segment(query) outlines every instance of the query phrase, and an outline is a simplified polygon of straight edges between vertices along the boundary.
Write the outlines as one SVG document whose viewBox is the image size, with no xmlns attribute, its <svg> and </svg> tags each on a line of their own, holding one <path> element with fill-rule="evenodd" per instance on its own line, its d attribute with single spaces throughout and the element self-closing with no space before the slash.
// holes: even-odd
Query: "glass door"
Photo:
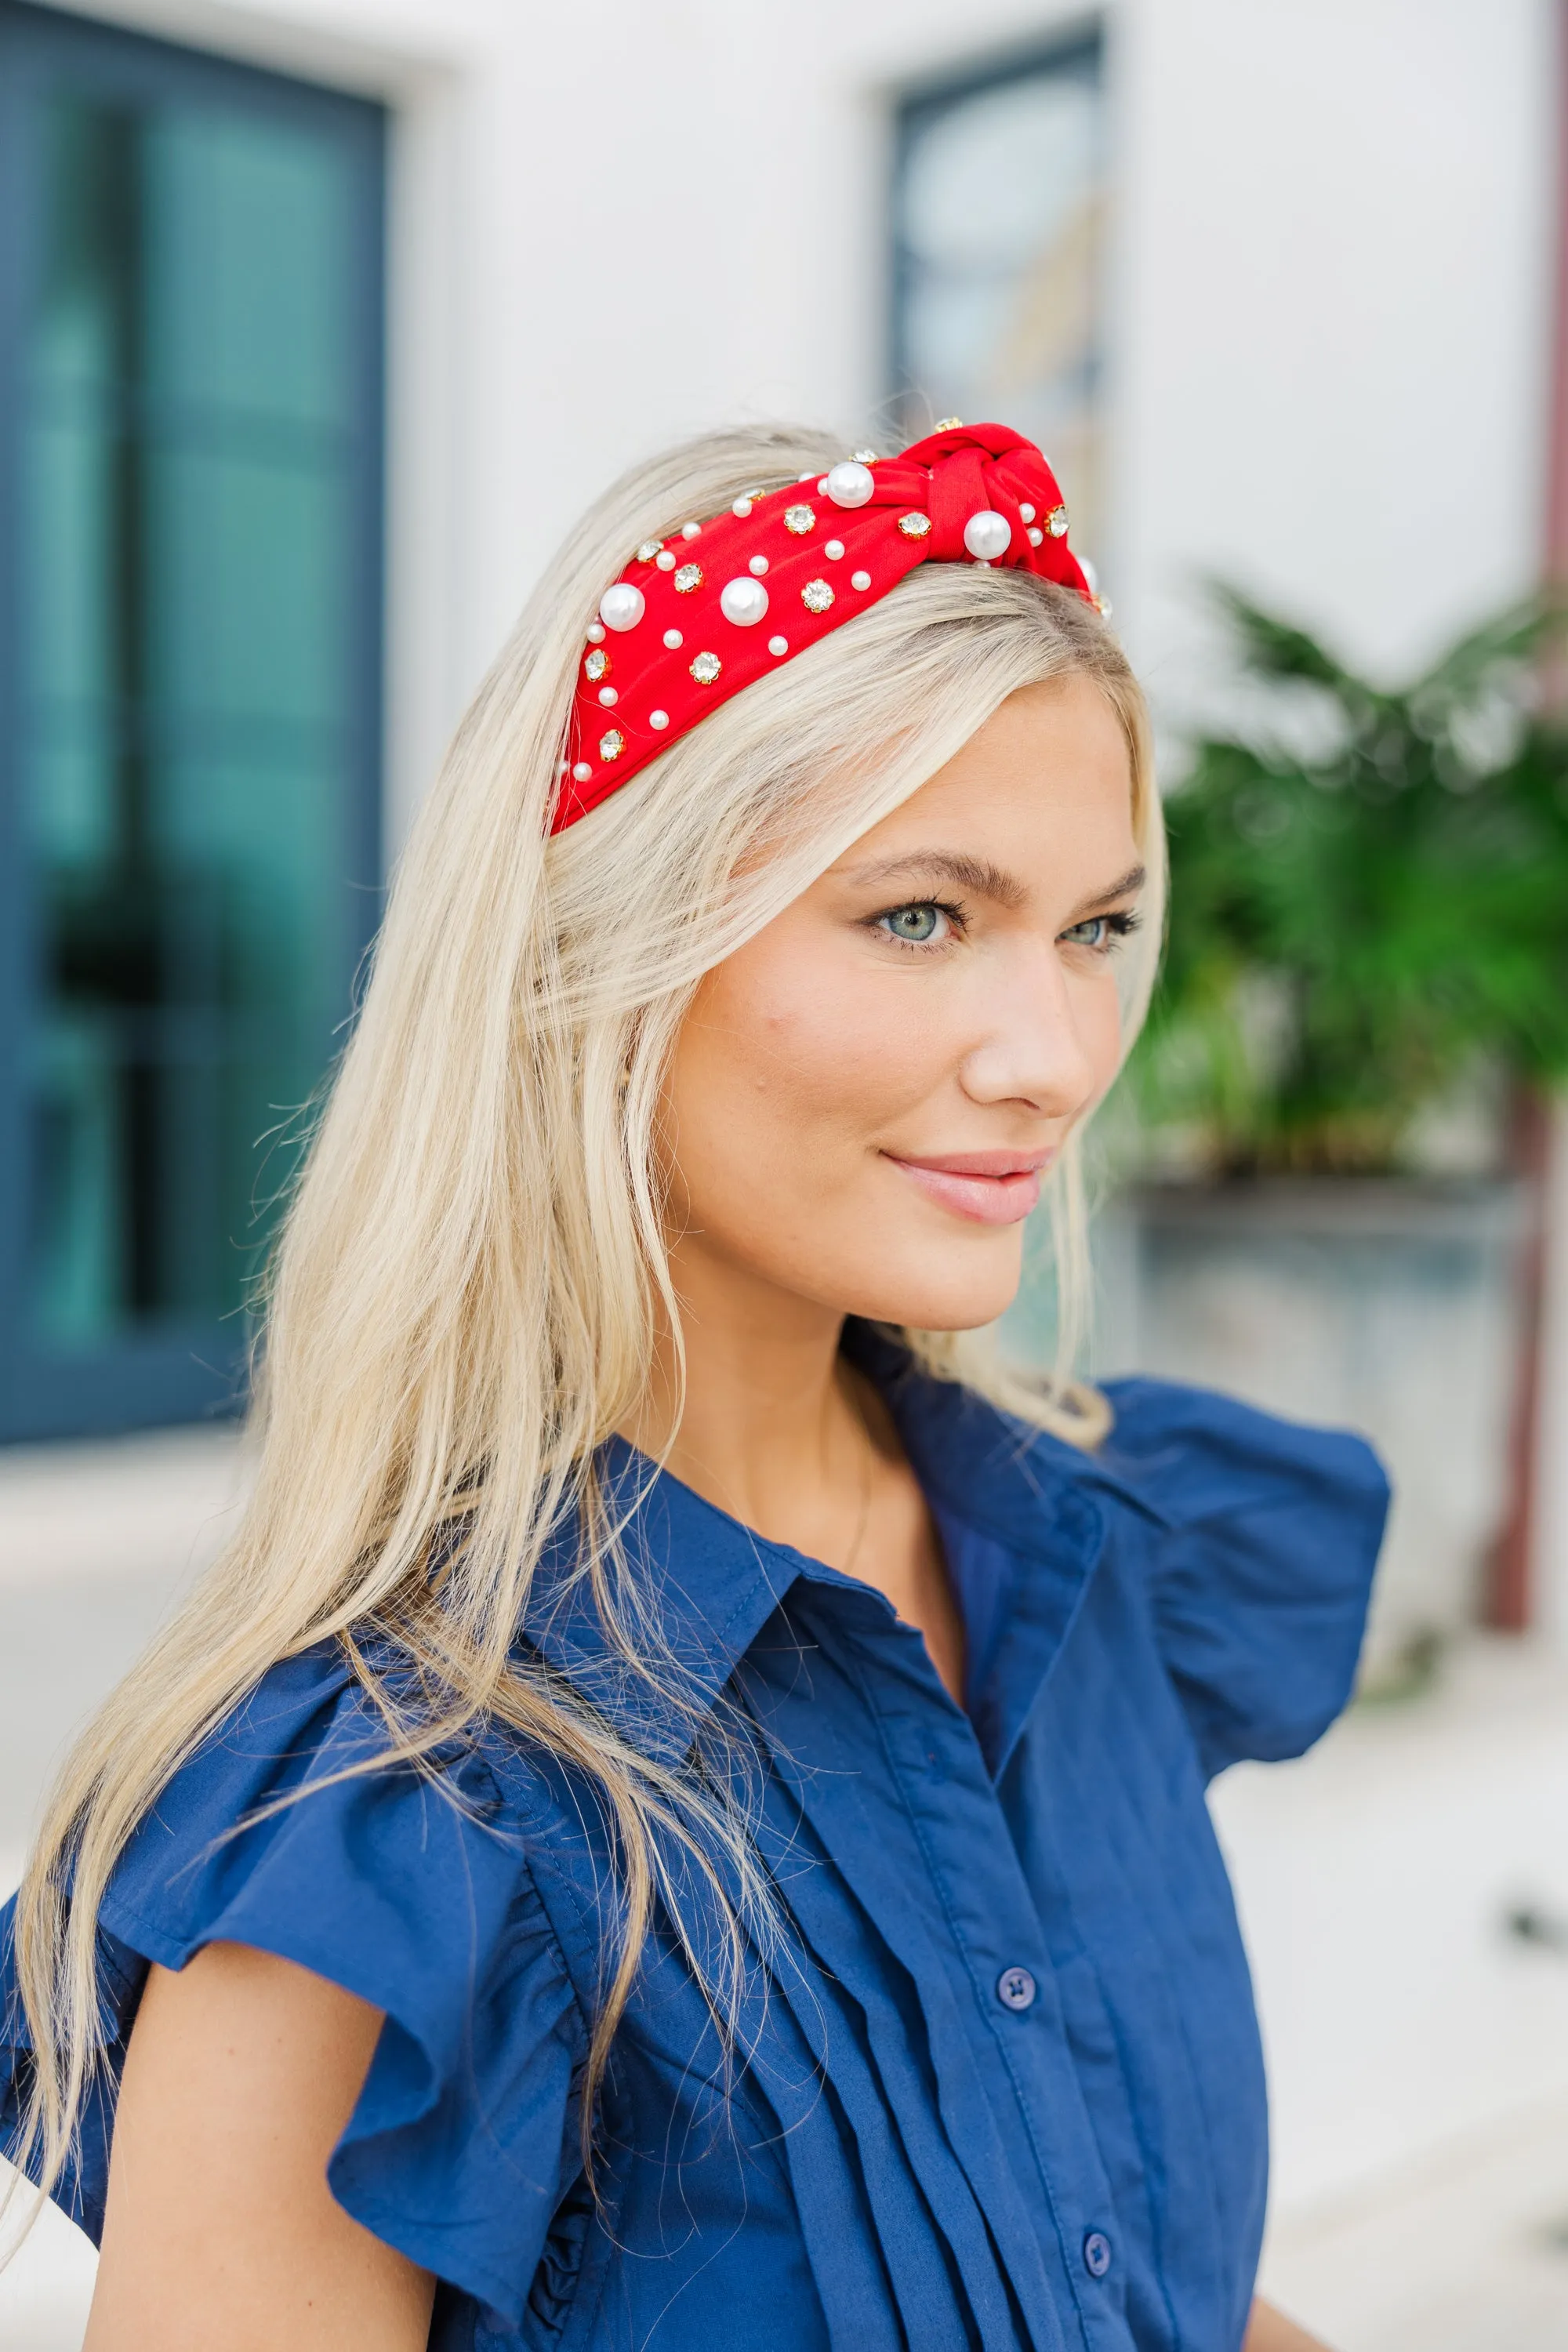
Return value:
<svg viewBox="0 0 1568 2352">
<path fill-rule="evenodd" d="M 0 217 L 11 223 L 0 290 L 0 1436 L 61 1434 L 191 1417 L 233 1405 L 242 1391 L 248 1307 L 308 1106 L 349 1008 L 353 972 L 376 915 L 381 570 L 382 117 L 373 106 L 58 16 L 0 4 Z"/>
</svg>

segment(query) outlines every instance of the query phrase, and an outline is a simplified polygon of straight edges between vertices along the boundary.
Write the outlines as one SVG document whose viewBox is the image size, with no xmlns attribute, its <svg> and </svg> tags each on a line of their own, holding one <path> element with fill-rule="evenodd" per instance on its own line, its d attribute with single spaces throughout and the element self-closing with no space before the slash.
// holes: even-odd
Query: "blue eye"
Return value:
<svg viewBox="0 0 1568 2352">
<path fill-rule="evenodd" d="M 1139 917 L 1135 910 L 1124 910 L 1089 919 L 1066 929 L 1060 936 L 1063 941 L 1098 954 L 1107 954 L 1139 928 Z"/>
<path fill-rule="evenodd" d="M 936 902 L 915 902 L 890 911 L 879 919 L 891 936 L 912 944 L 928 944 L 938 937 L 940 925 L 945 920 L 943 910 Z"/>
</svg>

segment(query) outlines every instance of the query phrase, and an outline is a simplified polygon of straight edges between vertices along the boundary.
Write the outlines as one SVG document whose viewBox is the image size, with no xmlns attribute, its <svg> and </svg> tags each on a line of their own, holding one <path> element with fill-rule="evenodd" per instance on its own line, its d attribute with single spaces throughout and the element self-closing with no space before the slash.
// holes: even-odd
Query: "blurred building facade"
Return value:
<svg viewBox="0 0 1568 2352">
<path fill-rule="evenodd" d="M 90 12 L 0 1 L 0 1442 L 100 1437 L 208 1415 L 236 1391 L 246 1287 L 289 1165 L 288 1122 L 329 1058 L 389 866 L 466 698 L 582 506 L 620 468 L 668 438 L 741 416 L 802 416 L 884 448 L 942 414 L 999 414 L 1043 438 L 1157 711 L 1171 727 L 1204 701 L 1216 660 L 1197 591 L 1216 574 L 1254 590 L 1375 670 L 1401 671 L 1540 579 L 1552 440 L 1553 293 L 1561 240 L 1554 0 L 99 0 Z M 11 1583 L 105 1549 L 164 1543 L 153 1491 L 166 1436 L 26 1470 Z M 1542 1358 L 1531 1567 L 1534 1620 L 1568 1647 L 1568 1152 L 1557 1151 Z M 1287 1990 L 1275 2039 L 1309 2097 L 1329 2079 L 1312 2033 L 1295 2045 Z M 1260 1932 L 1288 1950 L 1296 1923 L 1259 1901 Z M 1244 1796 L 1232 1801 L 1237 1837 L 1266 1843 Z M 1301 2193 L 1355 2173 L 1324 2158 Z M 1498 2097 L 1523 2096 L 1527 2053 Z"/>
<path fill-rule="evenodd" d="M 291 1165 L 291 1120 L 331 1051 L 385 869 L 464 700 L 579 507 L 617 468 L 664 438 L 741 414 L 804 415 L 881 444 L 942 414 L 1002 414 L 1043 439 L 1163 718 L 1201 708 L 1215 663 L 1199 591 L 1214 576 L 1250 587 L 1375 669 L 1408 666 L 1540 576 L 1550 464 L 1553 283 L 1560 240 L 1552 0 L 1122 0 L 1100 11 L 981 0 L 960 26 L 933 5 L 612 1 L 590 13 L 518 0 L 107 0 L 90 15 L 0 0 L 8 235 L 0 282 L 0 1438 L 55 1437 L 198 1417 L 237 1391 L 248 1286 Z M 1568 1375 L 1561 1315 L 1546 1330 L 1531 1559 L 1534 1616 L 1568 1633 Z"/>
</svg>

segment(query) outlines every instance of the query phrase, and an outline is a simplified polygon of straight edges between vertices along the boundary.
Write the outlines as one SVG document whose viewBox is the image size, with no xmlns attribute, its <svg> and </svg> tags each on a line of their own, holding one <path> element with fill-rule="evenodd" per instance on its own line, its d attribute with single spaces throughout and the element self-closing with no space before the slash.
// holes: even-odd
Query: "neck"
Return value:
<svg viewBox="0 0 1568 2352">
<path fill-rule="evenodd" d="M 699 1247 L 687 1244 L 672 1254 L 672 1270 L 681 1304 L 685 1364 L 684 1396 L 679 1396 L 675 1337 L 667 1329 L 658 1336 L 643 1404 L 621 1433 L 704 1497 L 768 1538 L 829 1559 L 841 1550 L 864 1486 L 868 1443 L 864 1412 L 838 1351 L 843 1313 L 782 1290 L 748 1272 L 716 1264 Z"/>
</svg>

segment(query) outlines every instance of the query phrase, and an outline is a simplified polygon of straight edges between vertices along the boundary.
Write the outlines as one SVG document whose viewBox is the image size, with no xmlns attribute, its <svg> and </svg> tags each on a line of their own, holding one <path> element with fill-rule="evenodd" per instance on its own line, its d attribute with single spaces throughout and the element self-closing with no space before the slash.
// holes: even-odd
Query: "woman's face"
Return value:
<svg viewBox="0 0 1568 2352">
<path fill-rule="evenodd" d="M 715 1276 L 892 1324 L 950 1330 L 988 1323 L 1011 1301 L 1020 1279 L 1023 1223 L 1067 1134 L 1115 1076 L 1121 1043 L 1115 956 L 1131 921 L 1141 883 L 1127 748 L 1117 717 L 1091 682 L 1077 677 L 1016 692 L 946 766 L 701 983 L 679 1039 L 668 1086 L 677 1286 L 709 1291 Z"/>
</svg>

